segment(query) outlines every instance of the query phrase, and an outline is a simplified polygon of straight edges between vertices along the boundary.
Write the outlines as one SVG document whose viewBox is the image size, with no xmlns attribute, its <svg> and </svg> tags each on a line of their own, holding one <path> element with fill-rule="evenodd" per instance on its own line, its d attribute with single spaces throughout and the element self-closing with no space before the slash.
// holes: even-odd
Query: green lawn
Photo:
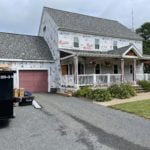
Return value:
<svg viewBox="0 0 150 150">
<path fill-rule="evenodd" d="M 142 101 L 132 102 L 121 104 L 111 106 L 111 108 L 117 109 L 123 111 L 127 112 L 132 113 L 145 118 L 150 119 L 150 100 L 144 100 Z"/>
</svg>

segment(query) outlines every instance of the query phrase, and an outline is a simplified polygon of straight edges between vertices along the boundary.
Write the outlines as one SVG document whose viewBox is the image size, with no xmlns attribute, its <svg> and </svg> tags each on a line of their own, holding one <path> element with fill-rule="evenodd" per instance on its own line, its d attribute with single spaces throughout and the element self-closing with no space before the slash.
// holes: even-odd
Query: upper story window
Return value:
<svg viewBox="0 0 150 150">
<path fill-rule="evenodd" d="M 46 26 L 43 27 L 43 32 L 47 31 L 46 30 Z"/>
<path fill-rule="evenodd" d="M 115 41 L 113 43 L 113 49 L 117 49 L 118 47 L 118 43 L 119 42 Z"/>
<path fill-rule="evenodd" d="M 100 47 L 99 43 L 99 39 L 95 39 L 95 49 L 99 49 Z"/>
<path fill-rule="evenodd" d="M 79 38 L 78 37 L 74 37 L 74 47 L 77 47 L 78 49 L 79 45 Z"/>
</svg>

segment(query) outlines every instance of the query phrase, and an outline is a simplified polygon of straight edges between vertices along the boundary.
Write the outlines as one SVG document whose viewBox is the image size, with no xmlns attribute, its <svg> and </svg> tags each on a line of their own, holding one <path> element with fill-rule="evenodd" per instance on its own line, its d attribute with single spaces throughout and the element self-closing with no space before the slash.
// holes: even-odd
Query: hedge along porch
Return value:
<svg viewBox="0 0 150 150">
<path fill-rule="evenodd" d="M 67 87 L 73 87 L 78 88 L 81 86 L 108 86 L 112 84 L 114 84 L 128 82 L 136 85 L 137 77 L 139 77 L 138 72 L 143 73 L 142 75 L 144 75 L 143 70 L 143 62 L 139 59 L 143 58 L 134 45 L 128 45 L 130 46 L 123 47 L 112 51 L 104 52 L 96 51 L 74 50 L 61 50 L 61 68 L 62 74 L 61 85 Z"/>
</svg>

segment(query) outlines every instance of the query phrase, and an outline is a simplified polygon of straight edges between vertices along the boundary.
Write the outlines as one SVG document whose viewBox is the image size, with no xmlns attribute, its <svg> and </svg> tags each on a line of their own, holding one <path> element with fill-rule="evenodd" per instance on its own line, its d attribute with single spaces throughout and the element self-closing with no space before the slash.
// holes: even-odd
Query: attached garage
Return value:
<svg viewBox="0 0 150 150">
<path fill-rule="evenodd" d="M 52 88 L 55 88 L 55 72 L 54 67 L 55 62 L 52 55 L 48 45 L 44 39 L 43 37 L 36 36 L 24 35 L 5 33 L 0 33 L 0 64 L 6 64 L 10 66 L 12 70 L 16 70 L 16 74 L 14 76 L 14 88 L 23 88 L 26 90 L 37 93 L 50 92 Z"/>
<path fill-rule="evenodd" d="M 48 92 L 48 71 L 44 70 L 21 70 L 23 71 L 19 71 L 19 87 L 32 92 L 39 93 Z"/>
</svg>

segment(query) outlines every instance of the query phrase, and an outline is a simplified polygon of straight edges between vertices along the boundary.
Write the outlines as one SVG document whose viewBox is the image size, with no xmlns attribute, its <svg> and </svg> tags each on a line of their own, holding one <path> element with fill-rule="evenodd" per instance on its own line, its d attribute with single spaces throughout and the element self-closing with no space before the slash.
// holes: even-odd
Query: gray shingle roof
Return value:
<svg viewBox="0 0 150 150">
<path fill-rule="evenodd" d="M 53 58 L 50 51 L 48 46 L 44 39 L 41 37 L 35 36 L 23 35 L 8 33 L 4 33 L 0 32 L 0 58 L 3 59 L 15 59 L 32 60 L 53 60 Z"/>
<path fill-rule="evenodd" d="M 44 10 L 46 10 L 50 15 L 53 19 L 54 21 L 60 29 L 60 30 L 77 32 L 82 33 L 98 35 L 103 36 L 112 37 L 129 39 L 138 40 L 142 40 L 142 38 L 138 35 L 130 30 L 126 27 L 118 22 L 113 20 L 104 19 L 90 16 L 80 14 L 76 13 L 68 12 L 60 10 L 49 8 L 45 7 Z"/>
<path fill-rule="evenodd" d="M 106 53 L 111 54 L 122 55 L 133 45 L 129 45 L 127 46 L 126 46 L 119 48 L 115 50 L 111 50 Z"/>
<path fill-rule="evenodd" d="M 96 51 L 86 50 L 87 51 L 83 50 L 76 50 L 70 49 L 72 50 L 67 49 L 63 50 L 63 49 L 61 50 L 69 53 L 72 53 L 79 56 L 82 56 L 89 57 L 87 56 L 92 57 L 108 57 L 117 58 L 121 58 L 122 56 L 132 45 L 127 45 L 129 46 L 122 47 L 115 50 L 111 50 L 104 52 L 100 51 Z"/>
<path fill-rule="evenodd" d="M 107 52 L 94 51 L 88 50 L 90 51 L 86 50 L 87 51 L 83 50 L 77 50 L 69 49 L 71 50 L 66 49 L 62 49 L 59 51 L 61 51 L 72 54 L 79 56 L 86 57 L 105 57 L 116 58 L 120 58 L 123 56 L 120 54 L 113 53 L 115 54 Z"/>
</svg>

